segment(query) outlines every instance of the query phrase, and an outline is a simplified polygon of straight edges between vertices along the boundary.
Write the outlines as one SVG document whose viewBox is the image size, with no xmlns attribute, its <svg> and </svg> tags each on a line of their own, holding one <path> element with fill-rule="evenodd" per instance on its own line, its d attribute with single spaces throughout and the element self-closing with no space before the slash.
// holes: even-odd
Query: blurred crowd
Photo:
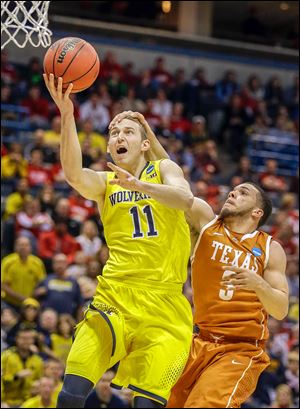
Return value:
<svg viewBox="0 0 300 409">
<path fill-rule="evenodd" d="M 11 63 L 6 52 L 1 53 L 1 117 L 2 121 L 1 164 L 2 187 L 1 198 L 2 285 L 1 296 L 2 407 L 53 407 L 62 384 L 62 377 L 75 325 L 83 316 L 84 308 L 92 299 L 100 274 L 109 254 L 96 204 L 83 198 L 66 183 L 59 156 L 60 116 L 43 83 L 42 64 L 38 58 L 31 59 L 26 66 Z M 290 292 L 290 307 L 288 317 L 281 322 L 269 318 L 270 339 L 267 346 L 272 365 L 261 375 L 256 391 L 244 407 L 298 407 L 299 391 L 299 269 L 299 229 L 298 174 L 285 175 L 274 158 L 266 158 L 263 171 L 256 172 L 247 150 L 254 134 L 272 135 L 279 140 L 288 135 L 298 144 L 299 112 L 299 96 L 298 75 L 287 88 L 282 86 L 280 77 L 274 75 L 264 84 L 256 73 L 251 74 L 245 83 L 241 83 L 236 72 L 229 70 L 215 84 L 207 81 L 205 67 L 197 68 L 191 78 L 187 78 L 184 67 L 170 73 L 165 57 L 158 57 L 149 69 L 137 73 L 132 62 L 121 64 L 113 52 L 107 52 L 101 63 L 99 78 L 89 90 L 71 95 L 74 105 L 79 140 L 82 148 L 83 166 L 99 171 L 109 170 L 106 165 L 108 158 L 106 151 L 108 124 L 116 114 L 125 110 L 139 111 L 144 115 L 172 159 L 181 166 L 195 196 L 206 200 L 217 214 L 231 188 L 245 181 L 258 182 L 270 195 L 275 206 L 270 222 L 262 228 L 282 244 L 288 257 L 287 274 Z M 132 407 L 132 394 L 130 390 L 114 391 L 108 386 L 116 368 L 112 368 L 101 379 L 88 399 L 85 407 Z M 192 293 L 189 275 L 184 291 L 192 306 Z"/>
</svg>

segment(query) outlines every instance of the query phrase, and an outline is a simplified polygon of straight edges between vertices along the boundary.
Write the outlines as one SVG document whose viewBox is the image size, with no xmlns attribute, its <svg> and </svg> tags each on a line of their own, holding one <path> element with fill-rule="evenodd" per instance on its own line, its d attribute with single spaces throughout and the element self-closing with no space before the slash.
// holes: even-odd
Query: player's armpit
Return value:
<svg viewBox="0 0 300 409">
<path fill-rule="evenodd" d="M 100 197 L 104 195 L 106 190 L 106 172 L 97 172 L 91 169 L 83 168 L 79 179 L 76 180 L 68 179 L 68 183 L 84 197 L 87 199 L 92 200 L 98 201 Z"/>
</svg>

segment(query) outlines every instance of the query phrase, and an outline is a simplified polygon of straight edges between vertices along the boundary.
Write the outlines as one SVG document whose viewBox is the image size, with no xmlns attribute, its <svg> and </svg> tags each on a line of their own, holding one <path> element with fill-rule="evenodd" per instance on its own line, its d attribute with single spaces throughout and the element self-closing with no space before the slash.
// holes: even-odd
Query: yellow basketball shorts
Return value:
<svg viewBox="0 0 300 409">
<path fill-rule="evenodd" d="M 136 394 L 150 398 L 163 404 L 167 403 L 171 389 L 183 371 L 189 354 L 192 337 L 192 314 L 190 304 L 182 293 L 181 287 L 170 283 L 151 283 L 141 280 L 128 283 L 127 278 L 125 283 L 118 280 L 99 277 L 99 282 L 95 296 L 85 314 L 85 318 L 77 325 L 74 342 L 67 360 L 66 373 L 85 377 L 95 384 L 107 369 L 119 362 L 118 372 L 112 382 L 112 386 L 119 389 L 123 387 L 132 389 Z"/>
</svg>

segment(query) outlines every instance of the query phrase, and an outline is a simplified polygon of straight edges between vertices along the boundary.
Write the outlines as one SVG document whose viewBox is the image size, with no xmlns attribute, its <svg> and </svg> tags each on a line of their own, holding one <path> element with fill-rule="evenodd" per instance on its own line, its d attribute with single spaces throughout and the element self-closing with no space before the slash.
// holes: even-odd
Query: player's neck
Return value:
<svg viewBox="0 0 300 409">
<path fill-rule="evenodd" d="M 252 220 L 248 220 L 242 217 L 241 218 L 233 217 L 232 218 L 228 217 L 229 218 L 224 219 L 224 224 L 230 231 L 234 233 L 245 234 L 249 234 L 257 230 L 257 226 L 256 225 Z"/>
<path fill-rule="evenodd" d="M 137 178 L 139 178 L 141 174 L 147 163 L 147 162 L 144 156 L 143 156 L 137 161 L 135 160 L 134 162 L 123 165 L 121 167 L 126 170 L 130 173 Z"/>
</svg>

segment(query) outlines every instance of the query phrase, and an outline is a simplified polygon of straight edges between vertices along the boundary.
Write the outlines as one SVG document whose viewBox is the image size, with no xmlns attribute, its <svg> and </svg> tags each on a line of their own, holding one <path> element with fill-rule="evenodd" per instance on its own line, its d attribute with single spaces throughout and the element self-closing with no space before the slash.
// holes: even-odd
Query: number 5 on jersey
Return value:
<svg viewBox="0 0 300 409">
<path fill-rule="evenodd" d="M 145 236 L 145 235 L 141 230 L 141 225 L 139 212 L 137 206 L 133 206 L 135 207 L 130 208 L 129 213 L 131 214 L 133 221 L 133 225 L 134 229 L 132 237 L 135 238 L 140 238 Z M 150 205 L 147 205 L 143 207 L 142 212 L 145 214 L 147 221 L 148 226 L 147 237 L 151 237 L 158 236 L 158 232 L 155 228 L 153 216 L 152 211 Z"/>
<path fill-rule="evenodd" d="M 234 292 L 234 286 L 230 285 L 228 285 L 226 290 L 222 289 L 220 289 L 219 294 L 219 298 L 220 298 L 225 301 L 228 301 L 232 299 Z M 222 278 L 224 278 L 228 276 L 233 274 L 233 272 L 229 270 L 225 270 L 223 274 Z"/>
</svg>

